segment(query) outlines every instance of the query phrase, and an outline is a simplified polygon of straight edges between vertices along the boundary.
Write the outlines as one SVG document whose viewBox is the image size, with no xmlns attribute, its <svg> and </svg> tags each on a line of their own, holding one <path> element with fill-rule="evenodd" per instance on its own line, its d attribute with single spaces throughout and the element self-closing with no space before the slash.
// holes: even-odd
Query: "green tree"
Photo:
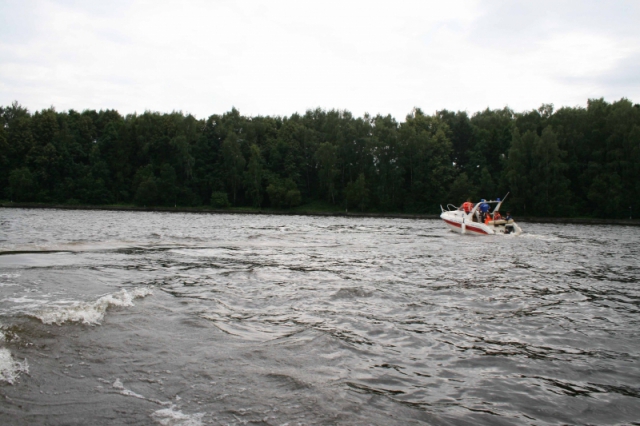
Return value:
<svg viewBox="0 0 640 426">
<path fill-rule="evenodd" d="M 447 125 L 450 131 L 446 134 L 451 141 L 453 150 L 452 157 L 453 162 L 456 168 L 462 172 L 466 170 L 470 167 L 469 160 L 469 155 L 475 142 L 474 137 L 474 128 L 466 112 L 452 112 L 445 110 L 437 112 L 437 116 Z"/>
<path fill-rule="evenodd" d="M 560 215 L 566 212 L 566 207 L 569 203 L 569 195 L 567 182 L 563 174 L 564 166 L 562 159 L 562 153 L 558 146 L 557 139 L 550 125 L 543 130 L 541 137 L 535 137 L 531 153 L 531 162 L 530 181 L 533 185 L 534 193 L 532 202 L 536 213 L 546 215 Z"/>
<path fill-rule="evenodd" d="M 55 147 L 50 141 L 44 146 L 35 145 L 29 152 L 27 157 L 27 161 L 30 165 L 36 171 L 35 175 L 38 182 L 41 193 L 45 195 L 40 197 L 42 201 L 49 201 L 45 200 L 47 192 L 52 189 L 56 181 L 60 178 L 58 169 L 59 163 L 59 157 Z"/>
<path fill-rule="evenodd" d="M 254 207 L 261 207 L 263 196 L 262 186 L 263 176 L 263 160 L 261 155 L 260 148 L 255 144 L 250 145 L 250 157 L 246 172 L 245 173 L 245 183 L 246 191 Z"/>
<path fill-rule="evenodd" d="M 490 174 L 494 179 L 498 179 L 504 167 L 504 159 L 509 151 L 513 133 L 515 114 L 510 108 L 504 108 L 500 110 L 493 110 L 487 109 L 481 112 L 474 114 L 470 121 L 473 127 L 473 145 L 469 154 L 475 164 L 470 164 L 466 171 L 474 182 L 481 177 L 472 175 L 474 165 L 476 172 L 481 172 L 483 167 L 487 167 Z"/>
<path fill-rule="evenodd" d="M 221 152 L 222 150 L 224 175 L 232 193 L 234 206 L 236 203 L 236 196 L 242 182 L 242 175 L 246 162 L 241 150 L 239 139 L 235 133 L 230 132 L 222 143 Z"/>
<path fill-rule="evenodd" d="M 451 159 L 452 147 L 451 141 L 447 138 L 448 126 L 437 117 L 427 117 L 420 109 L 415 109 L 412 115 L 407 116 L 407 121 L 401 125 L 400 131 L 404 150 L 403 159 L 408 173 L 409 197 L 406 204 L 408 210 L 412 211 L 433 212 L 439 211 L 439 205 L 447 202 L 446 197 L 447 193 L 455 174 L 455 170 Z"/>
<path fill-rule="evenodd" d="M 164 205 L 175 205 L 178 191 L 177 179 L 175 170 L 171 165 L 166 163 L 162 165 L 160 172 L 160 177 L 158 181 L 159 186 L 161 189 L 160 195 L 160 199 Z"/>
<path fill-rule="evenodd" d="M 451 200 L 452 204 L 459 206 L 465 201 L 469 198 L 473 199 L 477 199 L 477 191 L 475 187 L 469 179 L 466 173 L 463 172 L 459 175 L 455 179 L 450 187 L 449 193 L 446 199 Z"/>
<path fill-rule="evenodd" d="M 371 166 L 364 169 L 365 177 L 368 181 L 368 185 L 372 190 L 368 202 L 375 205 L 384 210 L 394 210 L 400 208 L 403 200 L 403 189 L 405 168 L 401 161 L 402 153 L 402 146 L 398 130 L 398 124 L 392 116 L 378 116 L 373 119 L 373 127 L 371 136 L 368 140 L 368 144 L 371 155 Z M 410 174 L 415 171 L 412 155 L 409 159 Z"/>
<path fill-rule="evenodd" d="M 530 204 L 532 196 L 531 185 L 529 178 L 529 174 L 531 167 L 531 153 L 532 147 L 537 136 L 533 131 L 527 131 L 523 137 L 516 127 L 513 132 L 511 147 L 508 154 L 506 175 L 510 186 L 512 197 L 511 202 L 521 208 L 523 213 L 527 213 L 526 208 L 528 201 Z"/>
<path fill-rule="evenodd" d="M 175 155 L 174 154 L 173 162 L 176 171 L 179 171 L 183 180 L 188 180 L 192 178 L 195 161 L 194 157 L 191 154 L 191 147 L 186 136 L 184 135 L 180 135 L 171 139 L 170 144 Z"/>
<path fill-rule="evenodd" d="M 7 187 L 8 183 L 8 177 L 10 172 L 9 145 L 6 138 L 4 126 L 2 126 L 0 120 L 0 188 Z"/>
<path fill-rule="evenodd" d="M 159 195 L 157 182 L 152 165 L 149 164 L 138 169 L 133 181 L 133 191 L 135 195 L 134 200 L 138 205 L 154 205 L 158 203 Z"/>
<path fill-rule="evenodd" d="M 216 208 L 226 208 L 230 207 L 230 204 L 228 200 L 228 196 L 226 192 L 217 191 L 213 191 L 211 195 L 210 202 L 211 205 Z"/>
<path fill-rule="evenodd" d="M 135 199 L 136 203 L 144 206 L 157 204 L 158 196 L 158 189 L 156 181 L 154 178 L 152 178 L 143 181 L 138 187 L 136 192 Z"/>
<path fill-rule="evenodd" d="M 348 184 L 346 190 L 346 197 L 348 206 L 354 206 L 360 209 L 360 211 L 364 211 L 366 207 L 369 197 L 369 192 L 366 186 L 365 178 L 364 173 L 361 173 L 355 181 Z"/>
<path fill-rule="evenodd" d="M 589 99 L 585 107 L 567 107 L 556 110 L 549 104 L 518 114 L 507 108 L 467 114 L 442 111 L 430 116 L 415 108 L 401 124 L 389 115 L 354 117 L 348 111 L 316 109 L 286 117 L 244 117 L 236 109 L 202 120 L 177 112 L 166 114 L 149 112 L 122 116 L 115 110 L 57 112 L 53 107 L 32 114 L 16 102 L 0 109 L 0 193 L 21 200 L 102 204 L 118 201 L 146 204 L 199 205 L 204 200 L 215 205 L 227 205 L 222 193 L 236 205 L 263 205 L 265 186 L 270 206 L 284 208 L 320 199 L 375 211 L 435 212 L 440 204 L 463 201 L 468 195 L 492 198 L 510 190 L 509 204 L 530 215 L 593 215 L 611 217 L 625 217 L 630 207 L 640 212 L 640 106 L 624 99 L 610 103 L 602 99 Z"/>
<path fill-rule="evenodd" d="M 13 170 L 19 168 L 26 166 L 27 158 L 28 153 L 34 148 L 35 142 L 31 128 L 31 119 L 27 110 L 14 103 L 12 106 L 4 111 L 3 115 L 6 139 L 9 146 L 7 156 L 9 160 L 9 169 Z"/>
<path fill-rule="evenodd" d="M 479 191 L 482 196 L 487 199 L 494 199 L 496 196 L 496 186 L 492 177 L 487 167 L 483 167 L 480 176 L 479 187 Z"/>
<path fill-rule="evenodd" d="M 22 168 L 14 170 L 10 173 L 8 181 L 9 181 L 8 194 L 9 198 L 15 201 L 32 201 L 34 195 L 34 191 L 36 187 L 35 183 L 35 179 L 33 175 L 27 167 L 22 167 Z"/>
<path fill-rule="evenodd" d="M 337 151 L 335 146 L 328 142 L 321 143 L 316 152 L 315 157 L 318 164 L 318 173 L 320 185 L 327 198 L 330 203 L 335 204 L 335 179 L 338 173 L 337 164 Z"/>
<path fill-rule="evenodd" d="M 605 173 L 599 174 L 593 179 L 587 196 L 592 205 L 595 214 L 602 217 L 615 217 L 621 209 L 627 206 L 622 204 L 623 196 L 623 183 L 619 175 L 615 173 Z"/>
<path fill-rule="evenodd" d="M 267 193 L 272 207 L 279 208 L 283 207 L 290 208 L 299 205 L 301 201 L 301 194 L 294 181 L 290 178 L 283 179 L 273 178 L 267 189 Z"/>
</svg>

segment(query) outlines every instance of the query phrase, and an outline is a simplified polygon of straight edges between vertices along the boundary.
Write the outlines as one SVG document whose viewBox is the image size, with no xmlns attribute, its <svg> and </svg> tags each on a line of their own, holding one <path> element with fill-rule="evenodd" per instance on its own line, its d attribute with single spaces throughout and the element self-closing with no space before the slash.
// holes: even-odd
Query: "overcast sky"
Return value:
<svg viewBox="0 0 640 426">
<path fill-rule="evenodd" d="M 15 100 L 32 111 L 54 106 L 57 110 L 116 109 L 124 114 L 148 110 L 166 112 L 177 110 L 203 118 L 235 108 L 245 115 L 288 115 L 314 108 L 350 110 L 354 115 L 393 114 L 400 122 L 415 106 L 430 114 L 441 109 L 474 111 L 509 106 L 518 112 L 538 108 L 543 102 L 563 106 L 585 106 L 587 99 L 603 97 L 610 102 L 625 97 L 640 103 L 640 1 L 584 0 L 576 1 L 424 0 L 420 1 L 246 0 L 170 1 L 100 0 L 0 0 L 0 105 L 8 105 Z"/>
</svg>

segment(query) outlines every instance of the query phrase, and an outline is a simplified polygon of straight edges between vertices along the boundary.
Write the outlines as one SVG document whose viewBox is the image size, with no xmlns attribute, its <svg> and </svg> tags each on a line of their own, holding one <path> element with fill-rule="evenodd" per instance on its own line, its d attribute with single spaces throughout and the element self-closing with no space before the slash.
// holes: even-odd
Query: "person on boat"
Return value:
<svg viewBox="0 0 640 426">
<path fill-rule="evenodd" d="M 462 206 L 465 213 L 466 214 L 470 213 L 473 208 L 473 203 L 471 202 L 471 198 L 468 198 L 466 202 Z"/>
<path fill-rule="evenodd" d="M 509 223 L 508 222 L 512 220 L 512 217 L 510 211 L 507 211 L 506 216 L 503 218 L 507 223 L 505 227 L 505 234 L 509 234 L 513 232 L 515 232 L 513 225 Z"/>
<path fill-rule="evenodd" d="M 479 210 L 480 210 L 481 220 L 483 223 L 486 219 L 486 215 L 487 217 L 490 207 L 488 203 L 487 204 L 485 199 L 481 199 L 481 204 Z"/>
<path fill-rule="evenodd" d="M 498 213 L 497 211 L 493 213 L 493 220 L 498 220 L 502 219 L 502 218 L 499 212 Z"/>
<path fill-rule="evenodd" d="M 507 215 L 506 216 L 501 219 L 503 219 L 507 222 L 510 222 L 508 221 L 513 220 L 513 217 L 511 216 L 511 212 L 507 212 Z"/>
</svg>

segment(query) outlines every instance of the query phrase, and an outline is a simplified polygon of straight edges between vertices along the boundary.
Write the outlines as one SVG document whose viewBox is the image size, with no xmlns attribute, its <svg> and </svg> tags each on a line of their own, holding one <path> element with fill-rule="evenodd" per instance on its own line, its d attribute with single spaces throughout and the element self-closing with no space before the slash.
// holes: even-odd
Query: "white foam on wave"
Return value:
<svg viewBox="0 0 640 426">
<path fill-rule="evenodd" d="M 126 396 L 129 396 L 141 399 L 147 400 L 147 398 L 128 389 L 125 389 L 123 384 L 118 377 L 116 379 L 112 386 L 120 391 L 120 393 Z M 152 401 L 155 402 L 157 401 Z"/>
<path fill-rule="evenodd" d="M 21 296 L 19 297 L 9 297 L 1 299 L 0 302 L 9 302 L 15 305 L 19 305 L 23 309 L 34 309 L 39 307 L 47 303 L 47 300 L 37 299 L 31 298 L 27 296 Z"/>
<path fill-rule="evenodd" d="M 160 405 L 167 406 L 173 406 L 170 401 L 162 401 L 155 399 L 148 398 L 144 396 L 125 388 L 122 382 L 119 378 L 117 378 L 112 385 L 113 388 L 118 390 L 120 394 L 125 396 L 132 397 L 152 402 Z"/>
<path fill-rule="evenodd" d="M 527 233 L 522 233 L 521 235 L 517 236 L 518 238 L 529 239 L 548 241 L 558 241 L 561 239 L 557 237 L 552 235 L 535 234 Z"/>
<path fill-rule="evenodd" d="M 73 302 L 69 305 L 45 309 L 33 315 L 45 324 L 54 324 L 61 325 L 66 322 L 81 322 L 88 325 L 99 325 L 103 319 L 107 310 L 111 306 L 116 306 L 125 307 L 134 306 L 133 300 L 137 298 L 142 298 L 154 293 L 149 287 L 143 287 L 130 290 L 123 289 L 118 292 L 101 297 L 93 302 Z"/>
<path fill-rule="evenodd" d="M 0 273 L 0 287 L 17 286 L 18 284 L 10 281 L 16 278 L 20 277 L 20 274 L 12 273 Z"/>
<path fill-rule="evenodd" d="M 174 406 L 159 410 L 152 413 L 151 416 L 157 423 L 163 426 L 202 426 L 203 424 L 202 419 L 205 413 L 185 414 L 178 410 L 179 411 L 174 410 Z"/>
<path fill-rule="evenodd" d="M 9 350 L 5 348 L 0 348 L 0 381 L 3 381 L 12 384 L 16 381 L 20 374 L 20 373 L 24 373 L 28 374 L 29 370 L 28 363 L 26 359 L 22 362 L 14 360 Z M 1 333 L 3 337 L 4 340 L 4 335 Z"/>
</svg>

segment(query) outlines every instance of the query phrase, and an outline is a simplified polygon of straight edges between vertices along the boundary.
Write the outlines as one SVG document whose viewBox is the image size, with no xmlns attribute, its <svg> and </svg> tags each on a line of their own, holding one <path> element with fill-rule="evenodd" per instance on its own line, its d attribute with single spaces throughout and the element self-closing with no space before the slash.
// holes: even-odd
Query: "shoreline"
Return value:
<svg viewBox="0 0 640 426">
<path fill-rule="evenodd" d="M 421 220 L 428 219 L 432 220 L 439 219 L 440 215 L 434 214 L 373 213 L 359 212 L 351 212 L 300 210 L 279 210 L 235 209 L 231 208 L 221 209 L 190 207 L 164 207 L 160 206 L 152 207 L 96 205 L 75 205 L 32 203 L 0 203 L 0 208 L 46 209 L 79 210 L 124 211 L 178 213 L 225 214 L 233 214 L 309 216 L 343 217 L 384 218 L 412 219 Z M 518 217 L 518 222 L 531 223 L 600 225 L 640 226 L 640 220 L 634 219 L 569 218 L 529 217 Z"/>
</svg>

